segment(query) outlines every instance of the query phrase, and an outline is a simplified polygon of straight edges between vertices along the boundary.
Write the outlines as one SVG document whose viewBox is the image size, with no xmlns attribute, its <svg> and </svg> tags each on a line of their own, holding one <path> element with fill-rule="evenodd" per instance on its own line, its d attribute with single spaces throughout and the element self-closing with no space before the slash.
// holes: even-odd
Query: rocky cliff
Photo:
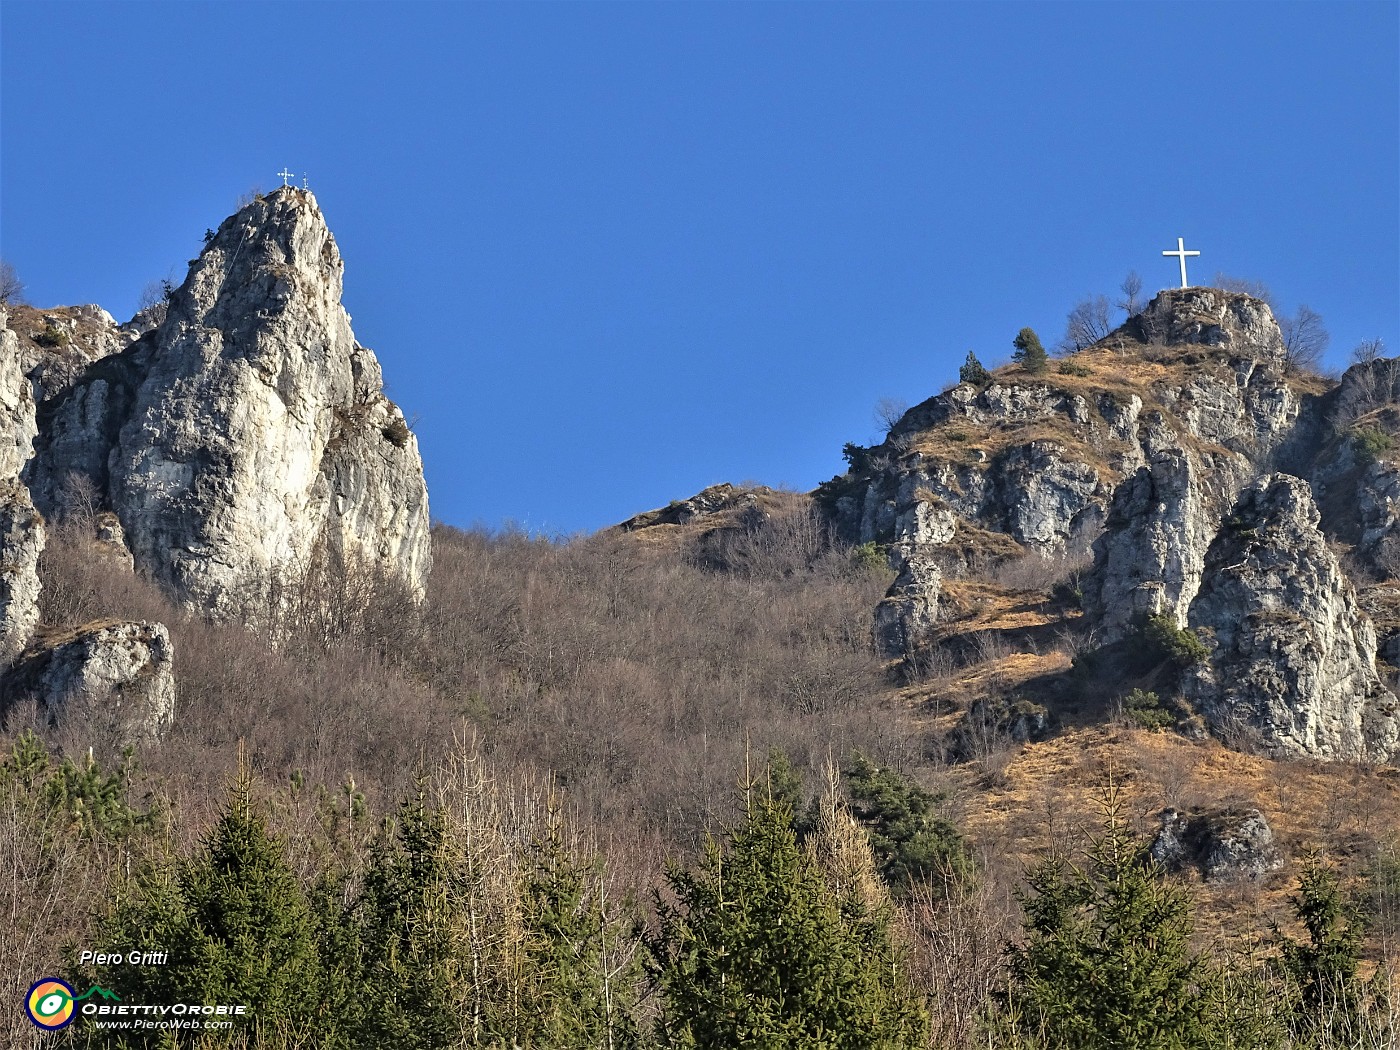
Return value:
<svg viewBox="0 0 1400 1050">
<path fill-rule="evenodd" d="M 1264 302 L 1208 287 L 1165 291 L 1103 341 L 1034 375 L 1019 367 L 999 368 L 980 384 L 962 383 L 910 410 L 875 448 L 847 447 L 851 469 L 813 494 L 850 541 L 886 545 L 899 576 L 875 615 L 877 637 L 890 655 L 907 659 L 932 646 L 968 651 L 958 619 L 964 609 L 946 593 L 952 581 L 974 577 L 1074 577 L 1060 588 L 1081 608 L 1040 607 L 1026 622 L 1078 632 L 1096 646 L 1134 640 L 1149 618 L 1201 634 L 1211 656 L 1174 689 L 1217 733 L 1285 754 L 1384 759 L 1397 750 L 1397 704 L 1377 668 L 1377 633 L 1364 608 L 1387 607 L 1395 613 L 1382 632 L 1400 654 L 1400 602 L 1358 590 L 1334 546 L 1384 580 L 1400 572 L 1400 471 L 1389 460 L 1399 428 L 1400 367 L 1385 359 L 1357 366 L 1338 384 L 1292 372 L 1278 324 Z M 1003 633 L 998 644 L 1043 646 L 1024 628 Z"/>
<path fill-rule="evenodd" d="M 416 441 L 398 408 L 384 396 L 379 364 L 371 351 L 357 344 L 341 301 L 343 262 L 314 198 L 304 190 L 285 188 L 249 204 L 222 224 L 170 298 L 163 321 L 114 353 L 96 360 L 42 405 L 35 458 L 25 475 L 41 511 L 60 517 L 78 492 L 95 493 L 98 507 L 116 513 L 137 568 L 154 576 L 193 609 L 230 616 L 277 578 L 297 574 L 313 556 L 396 577 L 421 597 L 430 563 L 428 503 Z"/>
<path fill-rule="evenodd" d="M 28 491 L 19 479 L 19 472 L 29 458 L 36 430 L 34 396 L 22 366 L 18 337 L 8 325 L 8 312 L 0 307 L 0 675 L 27 643 L 38 619 L 38 560 L 45 541 L 43 520 L 34 507 Z"/>
<path fill-rule="evenodd" d="M 165 302 L 121 326 L 97 306 L 18 310 L 0 321 L 0 708 L 35 702 L 52 722 L 83 712 L 85 726 L 104 725 L 125 741 L 159 735 L 174 717 L 176 682 L 171 633 L 160 623 L 108 620 L 69 626 L 39 624 L 39 561 L 47 516 L 116 569 L 150 575 L 199 616 L 235 617 L 318 561 L 334 570 L 322 580 L 358 570 L 396 579 L 420 598 L 430 565 L 428 503 L 416 441 L 399 409 L 386 398 L 375 354 L 356 343 L 341 298 L 343 261 L 312 195 L 289 187 L 254 201 L 224 222 Z"/>
</svg>

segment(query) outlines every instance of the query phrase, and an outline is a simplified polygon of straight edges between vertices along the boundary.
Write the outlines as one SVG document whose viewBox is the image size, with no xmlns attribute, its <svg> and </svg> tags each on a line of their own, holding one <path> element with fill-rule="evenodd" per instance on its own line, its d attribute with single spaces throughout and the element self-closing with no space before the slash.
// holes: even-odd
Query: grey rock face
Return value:
<svg viewBox="0 0 1400 1050">
<path fill-rule="evenodd" d="M 1069 459 L 1063 447 L 1054 442 L 1036 440 L 1014 447 L 997 459 L 991 471 L 997 503 L 1005 515 L 1003 530 L 1026 547 L 1046 553 L 1064 549 L 1074 538 L 1096 534 L 1103 521 L 1104 490 L 1093 467 Z"/>
<path fill-rule="evenodd" d="M 914 653 L 928 642 L 939 615 L 942 575 L 941 570 L 922 548 L 904 553 L 899 574 L 875 612 L 874 630 L 878 645 L 886 656 L 896 657 Z"/>
<path fill-rule="evenodd" d="M 158 623 L 126 622 L 93 625 L 74 632 L 72 636 L 50 643 L 27 655 L 5 679 L 2 698 L 10 704 L 30 699 L 39 701 L 51 722 L 64 722 L 80 710 L 93 725 L 109 728 L 123 741 L 155 738 L 173 722 L 175 702 L 172 647 L 166 627 Z"/>
<path fill-rule="evenodd" d="M 1214 636 L 1212 661 L 1188 674 L 1184 686 L 1216 732 L 1228 738 L 1246 738 L 1275 753 L 1346 759 L 1386 759 L 1400 742 L 1400 718 L 1396 698 L 1382 686 L 1375 668 L 1376 640 L 1374 628 L 1358 607 L 1355 593 L 1318 527 L 1319 516 L 1306 483 L 1290 475 L 1271 475 L 1247 488 L 1206 555 L 1202 587 L 1190 609 L 1189 624 Z"/>
<path fill-rule="evenodd" d="M 1206 286 L 1162 291 L 1142 311 L 1128 320 L 1124 329 L 1142 343 L 1162 345 L 1199 345 L 1229 348 L 1282 366 L 1285 356 L 1281 331 L 1268 306 L 1259 299 Z"/>
<path fill-rule="evenodd" d="M 1196 867 L 1206 881 L 1217 882 L 1255 881 L 1282 866 L 1283 860 L 1276 846 L 1271 828 L 1262 813 L 1257 808 L 1246 807 L 1202 811 L 1189 814 L 1170 808 L 1160 813 L 1161 827 L 1149 850 L 1150 856 L 1169 871 L 1178 871 L 1188 867 Z"/>
<path fill-rule="evenodd" d="M 1095 546 L 1095 569 L 1085 589 L 1086 611 L 1102 625 L 1104 641 L 1116 641 L 1143 615 L 1170 614 L 1184 627 L 1188 607 L 1200 588 L 1206 552 L 1238 485 L 1248 473 L 1248 464 L 1239 455 L 1190 452 L 1177 448 L 1162 448 L 1116 489 L 1105 530 Z"/>
<path fill-rule="evenodd" d="M 40 587 L 37 564 L 45 542 L 44 523 L 30 501 L 27 489 L 14 478 L 0 481 L 0 674 L 25 646 L 38 621 L 38 602 Z"/>
<path fill-rule="evenodd" d="M 416 441 L 398 409 L 383 394 L 381 372 L 372 352 L 357 345 L 341 302 L 343 262 L 312 195 L 291 187 L 254 202 L 223 223 L 169 303 L 164 321 L 119 352 L 93 365 L 45 414 L 30 482 L 40 506 L 59 511 L 76 478 L 100 492 L 102 505 L 116 512 L 137 567 L 150 573 L 190 605 L 218 615 L 232 615 L 243 598 L 258 594 L 272 576 L 298 573 L 311 557 L 327 555 L 398 577 L 421 597 L 430 566 L 428 503 Z"/>
<path fill-rule="evenodd" d="M 8 313 L 0 307 L 0 478 L 15 478 L 32 453 L 32 444 L 37 431 L 35 403 L 31 387 L 23 369 L 18 338 L 8 326 Z"/>
<path fill-rule="evenodd" d="M 35 510 L 26 487 L 18 480 L 19 471 L 29 457 L 36 429 L 34 400 L 29 381 L 22 371 L 17 335 L 7 326 L 7 313 L 0 308 L 0 673 L 26 645 L 38 619 L 38 562 L 45 540 L 43 520 Z"/>
</svg>

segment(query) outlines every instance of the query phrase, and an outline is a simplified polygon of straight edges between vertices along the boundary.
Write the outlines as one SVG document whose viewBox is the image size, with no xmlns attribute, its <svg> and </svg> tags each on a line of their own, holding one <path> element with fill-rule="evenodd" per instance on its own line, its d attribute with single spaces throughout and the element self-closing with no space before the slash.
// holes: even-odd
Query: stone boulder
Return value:
<svg viewBox="0 0 1400 1050">
<path fill-rule="evenodd" d="M 1236 742 L 1251 742 L 1272 753 L 1349 760 L 1383 760 L 1394 754 L 1400 739 L 1400 703 L 1381 683 L 1375 665 L 1377 633 L 1358 605 L 1356 593 L 1318 527 L 1319 515 L 1306 482 L 1288 474 L 1266 476 L 1246 489 L 1206 554 L 1201 590 L 1189 609 L 1189 625 L 1213 640 L 1211 660 L 1187 673 L 1183 687 L 1217 734 Z"/>
<path fill-rule="evenodd" d="M 1194 868 L 1208 882 L 1256 881 L 1283 866 L 1283 862 L 1267 820 L 1257 808 L 1244 806 L 1182 812 L 1173 808 L 1164 809 L 1159 816 L 1161 827 L 1149 849 L 1149 855 L 1167 870 L 1173 872 Z"/>
<path fill-rule="evenodd" d="M 70 723 L 79 714 L 87 727 L 111 731 L 121 741 L 132 742 L 156 738 L 174 721 L 175 683 L 173 672 L 173 648 L 166 628 L 159 623 L 139 622 L 99 622 L 31 646 L 0 686 L 0 709 L 25 701 L 38 702 L 51 724 Z"/>
</svg>

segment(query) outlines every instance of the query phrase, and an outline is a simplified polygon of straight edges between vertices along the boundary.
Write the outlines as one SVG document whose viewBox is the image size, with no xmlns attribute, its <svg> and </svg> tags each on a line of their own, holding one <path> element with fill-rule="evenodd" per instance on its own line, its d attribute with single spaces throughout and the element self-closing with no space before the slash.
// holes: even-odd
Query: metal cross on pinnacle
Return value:
<svg viewBox="0 0 1400 1050">
<path fill-rule="evenodd" d="M 285 167 L 281 172 L 277 173 L 283 180 L 284 188 L 286 188 L 289 184 L 288 180 L 294 177 L 294 173 L 287 171 Z"/>
<path fill-rule="evenodd" d="M 1178 249 L 1175 251 L 1163 251 L 1163 256 L 1179 256 L 1181 277 L 1181 287 L 1184 288 L 1188 287 L 1187 279 L 1186 260 L 1186 256 L 1200 256 L 1200 251 L 1188 251 L 1184 249 L 1184 238 L 1178 237 Z"/>
</svg>

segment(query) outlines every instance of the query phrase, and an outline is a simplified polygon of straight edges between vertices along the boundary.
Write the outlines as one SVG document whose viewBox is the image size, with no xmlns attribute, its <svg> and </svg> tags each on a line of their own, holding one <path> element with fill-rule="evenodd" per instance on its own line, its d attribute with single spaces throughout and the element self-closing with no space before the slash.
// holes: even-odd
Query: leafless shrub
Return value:
<svg viewBox="0 0 1400 1050">
<path fill-rule="evenodd" d="M 25 287 L 12 264 L 6 260 L 0 259 L 0 307 L 6 307 L 12 305 L 26 305 L 27 301 L 24 294 Z"/>
<path fill-rule="evenodd" d="M 1113 303 L 1116 307 L 1123 310 L 1127 316 L 1131 317 L 1139 313 L 1145 304 L 1141 298 L 1143 284 L 1141 278 L 1135 270 L 1129 272 L 1119 287 L 1123 297 Z"/>
<path fill-rule="evenodd" d="M 1072 549 L 1048 555 L 1033 551 L 1021 557 L 1001 562 L 992 570 L 991 577 L 997 584 L 1010 590 L 1051 592 L 1062 585 L 1076 587 L 1080 577 L 1092 563 L 1092 556 L 1084 549 Z"/>
<path fill-rule="evenodd" d="M 1291 372 L 1315 372 L 1330 341 L 1330 336 L 1325 327 L 1321 316 L 1304 304 L 1299 306 L 1294 316 L 1279 319 L 1284 344 L 1286 369 Z"/>
<path fill-rule="evenodd" d="M 260 199 L 265 195 L 261 185 L 255 184 L 246 191 L 237 197 L 235 203 L 235 210 L 240 211 L 252 203 L 256 200 Z"/>
<path fill-rule="evenodd" d="M 1385 343 L 1380 337 L 1364 340 L 1353 349 L 1351 356 L 1352 362 L 1356 364 L 1370 365 L 1385 357 Z"/>
<path fill-rule="evenodd" d="M 105 499 L 93 478 L 86 474 L 71 470 L 64 478 L 58 500 L 62 517 L 73 524 L 78 530 L 90 533 L 98 513 L 105 508 Z"/>
<path fill-rule="evenodd" d="M 1059 353 L 1073 353 L 1085 349 L 1109 335 L 1112 329 L 1109 314 L 1109 301 L 1104 295 L 1087 297 L 1075 305 L 1068 315 L 1066 331 L 1056 348 Z"/>
<path fill-rule="evenodd" d="M 981 1044 L 981 1025 L 988 1003 L 1004 980 L 1004 950 L 1018 931 L 1015 901 L 996 883 L 985 879 L 960 894 L 957 880 L 946 878 L 915 887 L 899 910 L 899 926 L 910 946 L 912 974 L 930 1007 L 934 1045 L 945 1047 L 973 1047 Z"/>
<path fill-rule="evenodd" d="M 873 410 L 873 416 L 883 435 L 891 432 L 908 410 L 909 406 L 907 402 L 901 399 L 882 397 L 877 402 Z"/>
<path fill-rule="evenodd" d="M 169 300 L 167 290 L 172 284 L 171 280 L 151 281 L 144 286 L 137 300 L 136 316 L 144 315 L 155 325 L 162 323 L 168 310 Z"/>
<path fill-rule="evenodd" d="M 1263 282 L 1251 279 L 1237 277 L 1217 272 L 1212 281 L 1213 286 L 1224 291 L 1248 295 L 1265 303 L 1276 317 L 1279 312 L 1278 304 L 1270 288 Z"/>
</svg>

